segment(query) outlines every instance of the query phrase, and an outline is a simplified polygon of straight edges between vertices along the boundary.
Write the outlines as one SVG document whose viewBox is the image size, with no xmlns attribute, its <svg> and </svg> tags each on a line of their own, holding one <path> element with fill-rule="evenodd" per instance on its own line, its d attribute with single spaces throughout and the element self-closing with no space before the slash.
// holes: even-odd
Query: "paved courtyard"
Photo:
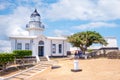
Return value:
<svg viewBox="0 0 120 80">
<path fill-rule="evenodd" d="M 120 59 L 103 59 L 105 58 L 97 59 L 81 60 L 79 60 L 79 68 L 83 70 L 80 72 L 71 72 L 71 69 L 73 69 L 73 60 L 66 59 L 62 58 L 64 59 L 58 59 L 58 63 L 57 65 L 61 67 L 54 69 L 52 69 L 50 70 L 36 75 L 29 79 L 30 80 L 120 80 Z"/>
</svg>

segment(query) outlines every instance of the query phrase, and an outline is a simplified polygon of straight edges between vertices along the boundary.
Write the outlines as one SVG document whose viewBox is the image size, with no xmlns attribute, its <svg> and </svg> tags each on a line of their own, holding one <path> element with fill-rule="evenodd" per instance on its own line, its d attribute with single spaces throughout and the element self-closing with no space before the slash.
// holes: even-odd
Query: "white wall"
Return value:
<svg viewBox="0 0 120 80">
<path fill-rule="evenodd" d="M 53 56 L 66 56 L 67 50 L 67 42 L 64 40 L 59 40 L 53 39 L 55 40 L 49 40 L 50 43 L 49 47 L 50 45 L 49 50 L 50 48 L 50 54 Z M 56 53 L 52 53 L 52 45 L 51 44 L 56 44 Z M 59 53 L 59 46 L 58 48 L 59 44 L 62 44 L 62 53 Z"/>
<path fill-rule="evenodd" d="M 25 50 L 25 43 L 29 43 L 30 45 L 30 40 L 28 39 L 19 39 L 18 38 L 17 43 L 22 43 L 22 50 Z"/>
<path fill-rule="evenodd" d="M 65 39 L 64 44 L 64 55 L 66 56 L 67 55 L 67 51 L 70 51 L 70 43 L 68 43 Z"/>
<path fill-rule="evenodd" d="M 32 55 L 34 56 L 38 55 L 37 48 L 37 43 L 36 39 L 33 39 L 32 48 Z"/>
<path fill-rule="evenodd" d="M 34 36 L 39 35 L 43 33 L 43 32 L 42 28 L 41 31 L 39 27 L 38 30 L 34 28 L 33 28 L 29 30 L 29 34 L 30 36 Z"/>
<path fill-rule="evenodd" d="M 45 42 L 45 55 L 51 56 L 51 40 L 48 40 L 48 38 Z"/>
<path fill-rule="evenodd" d="M 25 50 L 25 44 L 28 43 L 30 44 L 30 48 L 29 48 L 31 51 L 32 47 L 31 49 L 30 39 L 11 39 L 11 47 L 12 51 L 17 49 L 17 43 L 22 43 L 22 50 Z"/>
<path fill-rule="evenodd" d="M 102 46 L 105 47 L 118 47 L 117 43 L 117 39 L 114 37 L 108 37 L 104 39 L 107 41 L 108 45 L 106 46 Z"/>
<path fill-rule="evenodd" d="M 11 43 L 11 51 L 15 50 L 15 39 L 10 39 Z"/>
<path fill-rule="evenodd" d="M 25 43 L 29 43 L 30 45 L 30 50 L 32 50 L 32 55 L 34 56 L 38 55 L 38 51 L 39 41 L 42 41 L 40 40 L 44 41 L 44 56 L 48 55 L 49 56 L 66 56 L 67 51 L 69 51 L 70 50 L 69 45 L 67 42 L 68 41 L 56 39 L 49 39 L 41 35 L 36 38 L 34 39 L 23 39 L 25 38 L 21 39 L 11 39 L 12 49 L 13 50 L 17 49 L 17 43 L 22 43 L 22 50 L 25 50 Z M 52 44 L 56 44 L 56 53 L 52 53 Z M 62 44 L 62 53 L 59 53 L 59 46 L 58 48 L 59 44 Z M 31 40 L 33 40 L 32 44 L 31 41 Z"/>
</svg>

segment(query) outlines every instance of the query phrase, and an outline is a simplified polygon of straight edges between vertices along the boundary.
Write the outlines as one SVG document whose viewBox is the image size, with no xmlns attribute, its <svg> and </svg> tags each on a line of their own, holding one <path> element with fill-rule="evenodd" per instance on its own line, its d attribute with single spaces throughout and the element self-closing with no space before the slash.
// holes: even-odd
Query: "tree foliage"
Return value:
<svg viewBox="0 0 120 80">
<path fill-rule="evenodd" d="M 107 45 L 107 43 L 103 37 L 98 33 L 94 31 L 87 31 L 85 32 L 79 32 L 72 35 L 68 37 L 67 41 L 68 39 L 68 43 L 69 42 L 75 47 L 79 47 L 83 52 L 84 54 L 87 49 L 87 47 L 89 47 L 94 43 L 98 44 L 97 43 L 104 45 Z"/>
</svg>

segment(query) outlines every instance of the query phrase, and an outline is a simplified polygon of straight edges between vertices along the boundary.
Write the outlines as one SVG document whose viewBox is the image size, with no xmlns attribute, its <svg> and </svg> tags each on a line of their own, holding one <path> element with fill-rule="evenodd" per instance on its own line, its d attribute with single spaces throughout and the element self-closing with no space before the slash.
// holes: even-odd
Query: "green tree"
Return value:
<svg viewBox="0 0 120 80">
<path fill-rule="evenodd" d="M 92 44 L 96 43 L 97 44 L 98 43 L 103 45 L 107 45 L 107 43 L 105 39 L 98 33 L 94 31 L 87 31 L 85 32 L 79 32 L 72 35 L 67 38 L 68 42 L 69 42 L 75 47 L 79 47 L 84 54 L 85 54 L 85 52 L 89 46 L 90 47 Z"/>
</svg>

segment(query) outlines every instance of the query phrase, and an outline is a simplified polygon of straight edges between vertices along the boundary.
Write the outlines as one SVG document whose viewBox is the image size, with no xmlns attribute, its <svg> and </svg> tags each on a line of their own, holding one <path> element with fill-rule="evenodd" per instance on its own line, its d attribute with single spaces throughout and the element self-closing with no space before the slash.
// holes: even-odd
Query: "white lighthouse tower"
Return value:
<svg viewBox="0 0 120 80">
<path fill-rule="evenodd" d="M 36 9 L 35 10 L 32 14 L 31 13 L 29 24 L 26 25 L 26 29 L 28 30 L 29 34 L 29 36 L 35 36 L 42 35 L 42 33 L 44 30 L 44 25 L 42 25 L 41 21 L 40 17 L 41 18 L 39 13 L 38 13 Z"/>
</svg>

